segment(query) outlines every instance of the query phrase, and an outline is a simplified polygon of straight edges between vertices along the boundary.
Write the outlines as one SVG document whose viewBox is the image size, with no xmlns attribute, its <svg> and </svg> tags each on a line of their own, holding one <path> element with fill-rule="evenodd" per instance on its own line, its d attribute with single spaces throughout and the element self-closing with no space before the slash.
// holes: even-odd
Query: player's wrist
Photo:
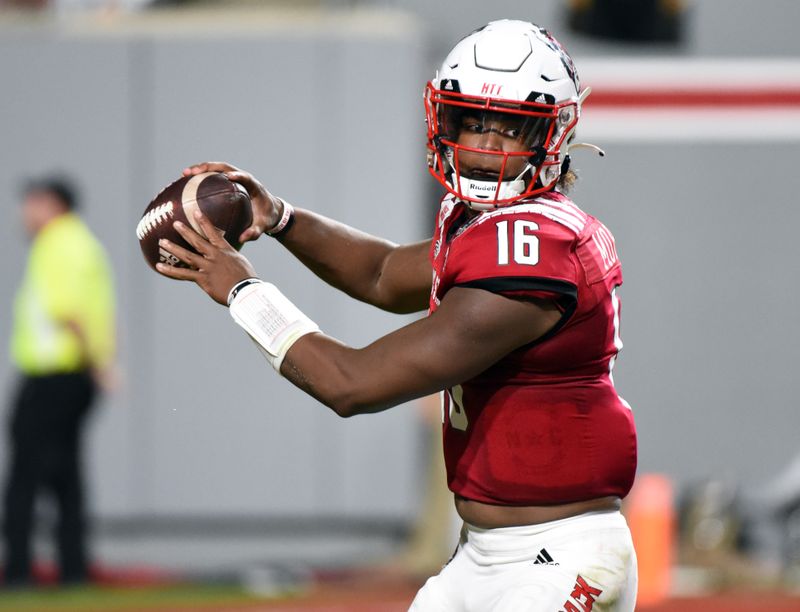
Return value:
<svg viewBox="0 0 800 612">
<path fill-rule="evenodd" d="M 303 313 L 271 283 L 261 281 L 257 280 L 241 287 L 229 304 L 229 310 L 234 321 L 245 330 L 257 345 L 264 356 L 278 373 L 287 352 L 301 336 L 319 331 L 319 326 Z"/>
<path fill-rule="evenodd" d="M 286 234 L 294 222 L 295 212 L 293 206 L 281 198 L 276 196 L 272 196 L 274 201 L 279 202 L 280 208 L 277 222 L 271 227 L 265 230 L 265 234 L 274 238 L 279 238 Z"/>
</svg>

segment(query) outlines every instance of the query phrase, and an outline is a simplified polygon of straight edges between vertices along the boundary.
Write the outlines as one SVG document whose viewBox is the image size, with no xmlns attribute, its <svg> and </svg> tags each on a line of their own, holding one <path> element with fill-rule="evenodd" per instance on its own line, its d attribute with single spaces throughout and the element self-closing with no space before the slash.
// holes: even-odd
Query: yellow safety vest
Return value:
<svg viewBox="0 0 800 612">
<path fill-rule="evenodd" d="M 30 375 L 40 375 L 75 372 L 91 367 L 102 367 L 109 364 L 115 351 L 114 291 L 110 266 L 104 249 L 77 215 L 66 213 L 55 218 L 37 233 L 31 246 L 24 278 L 15 300 L 11 347 L 12 360 L 21 371 Z M 66 322 L 74 322 L 84 331 L 86 346 L 83 350 L 75 332 Z"/>
</svg>

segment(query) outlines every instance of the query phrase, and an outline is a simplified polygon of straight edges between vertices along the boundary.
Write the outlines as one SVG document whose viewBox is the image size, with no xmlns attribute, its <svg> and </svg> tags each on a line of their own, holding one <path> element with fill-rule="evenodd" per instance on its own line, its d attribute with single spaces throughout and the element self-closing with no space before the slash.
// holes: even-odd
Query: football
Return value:
<svg viewBox="0 0 800 612">
<path fill-rule="evenodd" d="M 172 226 L 175 221 L 180 221 L 190 226 L 200 234 L 205 235 L 194 216 L 194 211 L 200 209 L 214 225 L 225 232 L 224 237 L 238 251 L 242 245 L 237 241 L 241 233 L 252 224 L 252 210 L 249 196 L 245 188 L 239 184 L 231 181 L 221 173 L 209 172 L 181 178 L 167 186 L 150 202 L 136 228 L 136 232 L 142 252 L 148 264 L 154 269 L 157 262 L 166 263 L 179 267 L 188 266 L 159 246 L 159 240 L 165 238 L 189 250 L 195 251 Z"/>
</svg>

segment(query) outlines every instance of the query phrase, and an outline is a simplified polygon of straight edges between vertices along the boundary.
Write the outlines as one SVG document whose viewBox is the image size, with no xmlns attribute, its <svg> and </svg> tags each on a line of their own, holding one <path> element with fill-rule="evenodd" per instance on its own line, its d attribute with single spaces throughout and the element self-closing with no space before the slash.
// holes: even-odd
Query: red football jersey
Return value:
<svg viewBox="0 0 800 612">
<path fill-rule="evenodd" d="M 600 221 L 585 213 L 563 195 L 552 192 L 531 200 L 469 218 L 464 204 L 447 195 L 443 200 L 431 249 L 433 272 L 430 312 L 434 312 L 448 290 L 454 286 L 479 288 L 511 297 L 535 296 L 553 299 L 564 312 L 559 324 L 541 339 L 512 352 L 479 375 L 443 392 L 444 448 L 449 488 L 463 497 L 487 503 L 509 505 L 544 505 L 572 502 L 610 495 L 625 496 L 632 486 L 637 460 L 636 434 L 631 409 L 617 394 L 611 376 L 614 360 L 622 345 L 619 336 L 619 301 L 615 291 L 623 280 L 612 234 Z"/>
</svg>

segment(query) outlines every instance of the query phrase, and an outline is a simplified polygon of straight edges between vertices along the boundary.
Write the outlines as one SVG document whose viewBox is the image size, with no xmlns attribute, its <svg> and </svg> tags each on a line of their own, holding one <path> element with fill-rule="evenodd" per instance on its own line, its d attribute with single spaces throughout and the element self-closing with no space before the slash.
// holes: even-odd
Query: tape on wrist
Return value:
<svg viewBox="0 0 800 612">
<path fill-rule="evenodd" d="M 274 227 L 264 232 L 271 237 L 278 238 L 287 232 L 293 223 L 294 219 L 294 207 L 290 204 L 281 198 L 277 198 L 283 205 L 283 211 L 280 219 Z"/>
<path fill-rule="evenodd" d="M 237 324 L 244 329 L 258 346 L 264 356 L 278 373 L 287 352 L 298 339 L 307 334 L 319 331 L 319 327 L 303 313 L 271 283 L 257 282 L 244 286 L 232 299 L 229 309 L 232 317 Z"/>
</svg>

